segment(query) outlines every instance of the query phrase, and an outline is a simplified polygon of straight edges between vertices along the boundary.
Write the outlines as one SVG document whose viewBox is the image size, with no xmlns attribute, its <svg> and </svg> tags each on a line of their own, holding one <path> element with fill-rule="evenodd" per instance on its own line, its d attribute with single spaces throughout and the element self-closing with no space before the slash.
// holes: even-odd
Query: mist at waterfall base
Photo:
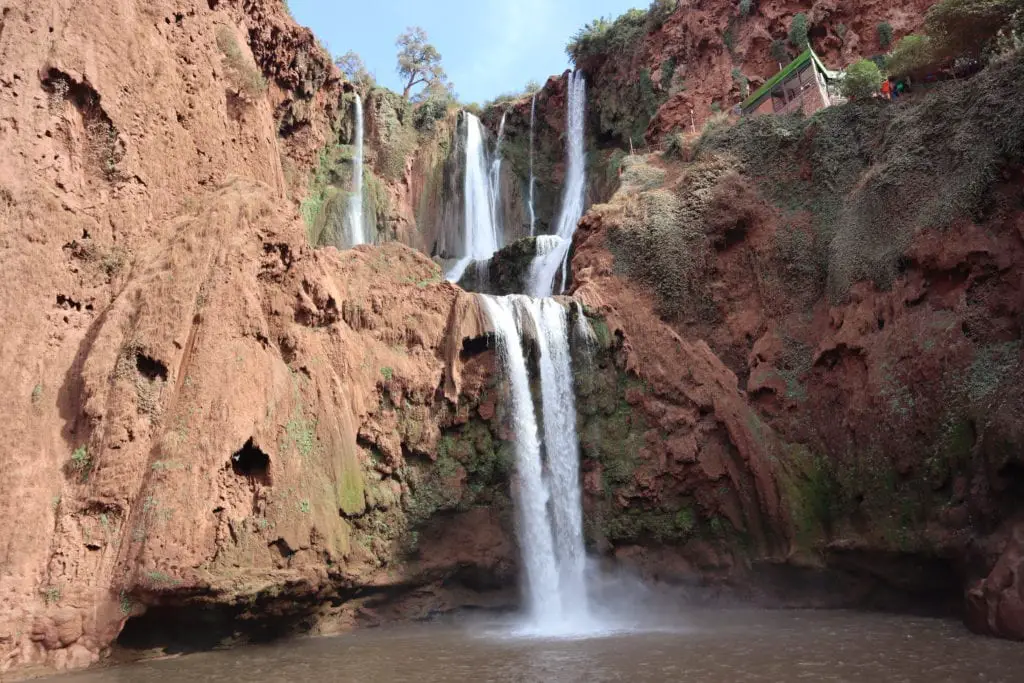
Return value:
<svg viewBox="0 0 1024 683">
<path fill-rule="evenodd" d="M 570 327 L 568 308 L 555 299 L 514 295 L 499 297 L 479 295 L 480 303 L 492 325 L 502 370 L 509 386 L 511 426 L 515 437 L 516 482 L 513 486 L 516 532 L 520 550 L 524 615 L 513 623 L 484 629 L 479 632 L 542 638 L 586 638 L 638 630 L 661 630 L 680 627 L 678 623 L 657 618 L 656 604 L 661 604 L 642 583 L 623 573 L 607 573 L 587 560 L 583 535 L 582 501 L 571 342 L 589 349 L 592 334 L 583 320 Z M 540 403 L 535 407 L 527 358 L 529 343 L 535 346 L 540 388 Z"/>
</svg>

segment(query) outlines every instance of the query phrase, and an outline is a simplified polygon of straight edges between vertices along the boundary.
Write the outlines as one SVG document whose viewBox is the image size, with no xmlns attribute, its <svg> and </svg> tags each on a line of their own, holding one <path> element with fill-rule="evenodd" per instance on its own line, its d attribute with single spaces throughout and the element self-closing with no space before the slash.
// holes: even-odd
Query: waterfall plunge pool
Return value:
<svg viewBox="0 0 1024 683">
<path fill-rule="evenodd" d="M 819 681 L 899 681 L 908 683 L 1019 682 L 1024 668 L 1024 648 L 1021 644 L 971 635 L 958 621 L 844 611 L 781 611 L 693 609 L 654 630 L 612 630 L 598 637 L 578 638 L 525 637 L 518 631 L 519 622 L 450 617 L 438 622 L 362 630 L 345 636 L 305 638 L 74 673 L 49 679 L 63 683 L 159 682 L 185 680 L 249 683 L 253 681 L 329 681 L 371 683 L 419 683 L 509 681 L 525 683 L 577 683 L 602 681 L 713 683 Z"/>
</svg>

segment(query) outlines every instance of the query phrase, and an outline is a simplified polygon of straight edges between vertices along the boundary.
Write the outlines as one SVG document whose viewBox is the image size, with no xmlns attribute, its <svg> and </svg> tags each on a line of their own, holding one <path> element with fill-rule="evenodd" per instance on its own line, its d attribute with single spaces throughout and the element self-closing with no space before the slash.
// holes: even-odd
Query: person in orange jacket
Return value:
<svg viewBox="0 0 1024 683">
<path fill-rule="evenodd" d="M 891 82 L 887 79 L 881 84 L 881 92 L 883 97 L 887 100 L 891 100 Z"/>
</svg>

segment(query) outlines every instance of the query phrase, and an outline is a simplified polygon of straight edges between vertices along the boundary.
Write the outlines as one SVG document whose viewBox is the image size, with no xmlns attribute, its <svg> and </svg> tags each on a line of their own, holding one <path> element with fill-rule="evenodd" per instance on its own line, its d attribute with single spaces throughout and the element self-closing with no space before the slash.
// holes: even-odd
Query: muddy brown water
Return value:
<svg viewBox="0 0 1024 683">
<path fill-rule="evenodd" d="M 656 631 L 635 630 L 585 638 L 536 638 L 519 636 L 508 622 L 467 620 L 370 629 L 343 636 L 299 639 L 93 670 L 46 679 L 62 683 L 96 683 L 192 681 L 220 682 L 331 681 L 370 683 L 512 682 L 576 683 L 609 681 L 715 683 L 815 681 L 937 683 L 994 682 L 1019 683 L 1024 681 L 1024 644 L 974 636 L 957 621 L 851 612 L 719 610 L 691 612 Z"/>
</svg>

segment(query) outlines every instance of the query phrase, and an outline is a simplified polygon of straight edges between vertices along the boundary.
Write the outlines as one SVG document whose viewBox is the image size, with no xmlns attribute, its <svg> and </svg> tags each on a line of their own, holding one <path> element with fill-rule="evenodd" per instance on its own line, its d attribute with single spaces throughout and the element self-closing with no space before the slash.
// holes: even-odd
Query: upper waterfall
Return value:
<svg viewBox="0 0 1024 683">
<path fill-rule="evenodd" d="M 503 234 L 501 212 L 501 169 L 502 165 L 501 148 L 504 136 L 507 112 L 504 112 L 501 117 L 498 134 L 493 153 L 489 171 L 488 186 L 490 201 L 491 220 L 498 235 Z"/>
<path fill-rule="evenodd" d="M 338 246 L 349 247 L 365 243 L 366 239 L 363 218 L 363 161 L 364 129 L 362 100 L 357 92 L 355 96 L 355 140 L 353 158 L 353 164 L 352 193 L 348 201 L 346 227 L 345 244 Z"/>
<path fill-rule="evenodd" d="M 489 259 L 500 247 L 500 235 L 492 211 L 492 194 L 483 127 L 477 116 L 464 111 L 466 132 L 464 191 L 463 236 L 462 252 L 457 263 L 447 272 L 446 279 L 457 283 L 471 262 Z"/>
<path fill-rule="evenodd" d="M 536 103 L 537 94 L 535 91 L 531 100 L 530 126 L 529 135 L 529 168 L 528 193 L 529 233 L 531 237 L 535 235 L 536 215 L 534 201 L 535 182 L 534 171 L 534 159 Z"/>
<path fill-rule="evenodd" d="M 531 266 L 529 293 L 534 296 L 543 297 L 549 296 L 554 292 L 556 275 L 561 267 L 560 292 L 565 290 L 568 266 L 568 254 L 574 232 L 584 210 L 586 178 L 586 163 L 584 143 L 586 98 L 585 78 L 582 72 L 576 71 L 569 75 L 567 105 L 567 166 L 560 213 L 555 234 L 563 239 L 557 248 L 546 254 L 539 254 Z"/>
</svg>

